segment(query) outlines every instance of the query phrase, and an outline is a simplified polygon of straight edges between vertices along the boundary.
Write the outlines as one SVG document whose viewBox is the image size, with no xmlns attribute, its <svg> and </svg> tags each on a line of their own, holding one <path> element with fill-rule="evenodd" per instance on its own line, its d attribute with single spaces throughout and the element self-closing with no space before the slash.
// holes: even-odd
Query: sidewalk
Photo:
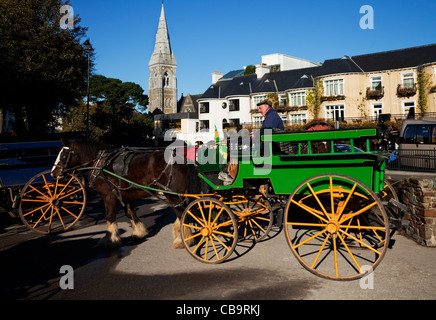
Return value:
<svg viewBox="0 0 436 320">
<path fill-rule="evenodd" d="M 385 170 L 385 175 L 392 178 L 393 179 L 403 179 L 408 178 L 414 176 L 423 178 L 428 179 L 436 179 L 436 173 L 426 172 L 416 172 L 410 171 L 390 170 Z"/>
</svg>

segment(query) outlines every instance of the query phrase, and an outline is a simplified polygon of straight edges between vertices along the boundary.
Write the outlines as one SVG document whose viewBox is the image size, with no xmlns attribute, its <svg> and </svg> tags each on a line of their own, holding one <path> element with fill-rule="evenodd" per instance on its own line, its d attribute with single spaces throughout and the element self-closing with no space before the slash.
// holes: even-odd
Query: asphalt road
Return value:
<svg viewBox="0 0 436 320">
<path fill-rule="evenodd" d="M 272 231 L 269 239 L 255 245 L 244 243 L 238 245 L 232 257 L 222 264 L 209 265 L 198 262 L 185 251 L 172 249 L 172 222 L 176 219 L 174 214 L 165 203 L 149 200 L 138 201 L 138 214 L 148 227 L 151 235 L 140 243 L 132 241 L 130 224 L 120 209 L 119 229 L 124 242 L 120 249 L 109 251 L 98 246 L 98 240 L 104 235 L 106 226 L 100 199 L 91 195 L 86 212 L 75 229 L 60 234 L 40 235 L 28 230 L 20 224 L 3 219 L 0 229 L 0 299 L 21 300 L 174 300 L 182 307 L 185 301 L 214 300 L 223 301 L 300 300 L 436 300 L 436 248 L 422 247 L 406 237 L 396 234 L 393 238 L 392 245 L 380 265 L 373 273 L 373 278 L 364 282 L 358 280 L 341 282 L 322 279 L 305 270 L 292 254 L 285 239 L 284 233 L 279 230 Z M 73 271 L 73 289 L 61 289 L 64 277 L 60 272 L 61 266 L 71 266 Z"/>
</svg>

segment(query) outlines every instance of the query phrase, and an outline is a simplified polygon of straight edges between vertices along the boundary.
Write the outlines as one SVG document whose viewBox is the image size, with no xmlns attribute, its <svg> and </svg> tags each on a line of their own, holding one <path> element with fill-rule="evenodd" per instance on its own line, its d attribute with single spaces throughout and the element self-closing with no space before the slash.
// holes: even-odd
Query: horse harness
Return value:
<svg viewBox="0 0 436 320">
<path fill-rule="evenodd" d="M 144 151 L 125 147 L 127 148 L 118 149 L 114 151 L 100 150 L 89 174 L 89 186 L 94 189 L 96 180 L 101 180 L 105 182 L 110 186 L 112 191 L 124 207 L 124 204 L 122 200 L 121 191 L 127 191 L 133 189 L 140 189 L 128 182 L 129 186 L 126 188 L 122 188 L 121 183 L 122 179 L 118 178 L 118 185 L 109 179 L 103 169 L 104 169 L 112 164 L 112 169 L 115 174 L 122 177 L 126 177 L 128 173 L 129 165 L 134 156 L 151 151 Z M 172 178 L 174 159 L 174 155 L 172 155 L 167 164 L 158 177 L 146 187 L 157 187 L 165 191 L 171 191 L 169 188 Z M 163 185 L 160 181 L 166 173 L 168 177 L 167 185 Z M 153 193 L 145 188 L 139 188 L 149 193 L 150 195 L 162 200 Z M 179 204 L 176 206 L 180 206 L 183 204 L 184 200 Z"/>
</svg>

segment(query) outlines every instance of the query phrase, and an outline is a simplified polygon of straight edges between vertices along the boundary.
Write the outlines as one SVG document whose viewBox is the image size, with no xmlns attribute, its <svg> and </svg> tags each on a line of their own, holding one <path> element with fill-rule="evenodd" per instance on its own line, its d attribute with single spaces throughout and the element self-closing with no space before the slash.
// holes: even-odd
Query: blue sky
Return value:
<svg viewBox="0 0 436 320">
<path fill-rule="evenodd" d="M 165 0 L 164 5 L 172 47 L 177 63 L 178 94 L 201 94 L 211 85 L 211 75 L 214 71 L 227 72 L 247 65 L 260 63 L 262 55 L 280 53 L 316 62 L 336 58 L 398 49 L 436 43 L 436 1 L 432 0 L 335 0 L 313 1 L 271 0 L 267 1 L 253 0 Z M 80 25 L 89 28 L 88 35 L 96 51 L 96 66 L 95 73 L 137 83 L 148 93 L 148 63 L 152 53 L 162 4 L 162 0 L 69 0 L 75 12 L 82 20 Z M 374 13 L 374 29 L 360 29 L 360 21 L 364 14 L 359 12 L 363 5 L 372 6 Z"/>
</svg>

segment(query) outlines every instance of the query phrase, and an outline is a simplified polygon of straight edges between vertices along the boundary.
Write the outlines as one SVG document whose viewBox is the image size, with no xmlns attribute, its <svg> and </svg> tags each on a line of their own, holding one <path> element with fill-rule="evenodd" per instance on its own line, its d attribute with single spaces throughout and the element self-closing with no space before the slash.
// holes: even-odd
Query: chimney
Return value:
<svg viewBox="0 0 436 320">
<path fill-rule="evenodd" d="M 267 65 L 263 63 L 256 65 L 256 70 L 257 78 L 259 79 L 263 77 L 264 75 L 270 71 Z"/>
<path fill-rule="evenodd" d="M 215 71 L 212 75 L 212 84 L 214 84 L 220 80 L 223 76 L 221 72 L 217 71 Z"/>
</svg>

